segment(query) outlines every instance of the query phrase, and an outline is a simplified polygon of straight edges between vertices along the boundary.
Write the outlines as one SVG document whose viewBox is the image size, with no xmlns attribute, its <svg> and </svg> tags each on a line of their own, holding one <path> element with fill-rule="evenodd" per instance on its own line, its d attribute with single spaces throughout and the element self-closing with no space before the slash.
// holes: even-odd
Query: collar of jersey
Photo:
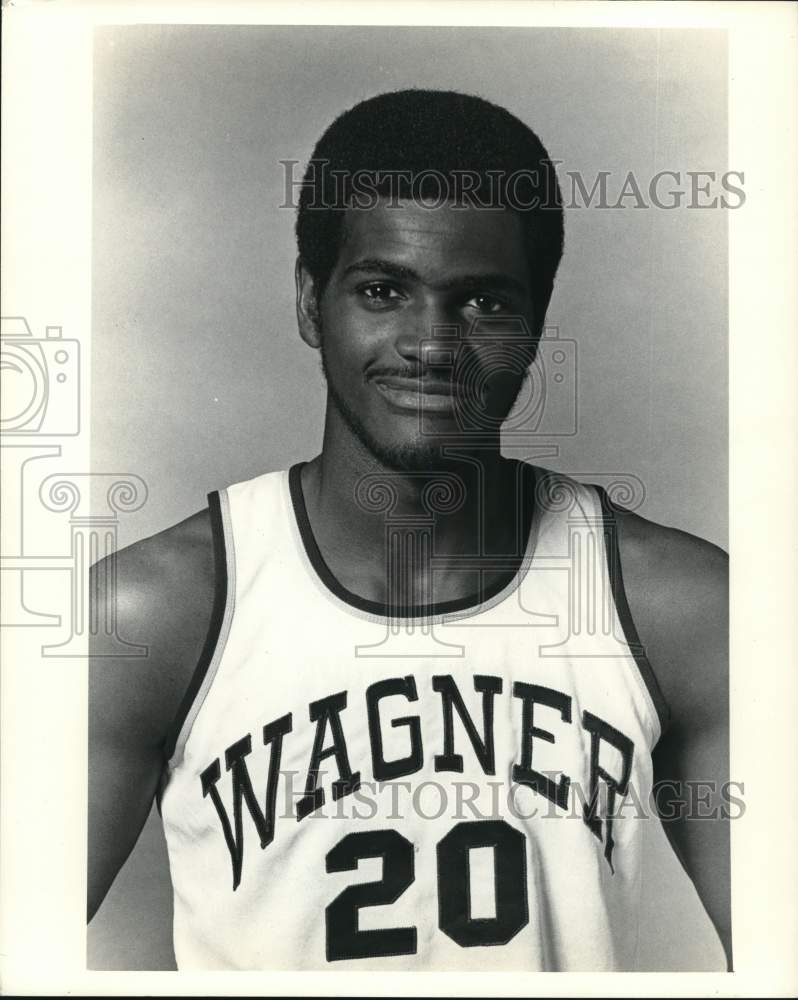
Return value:
<svg viewBox="0 0 798 1000">
<path fill-rule="evenodd" d="M 516 590 L 529 569 L 539 530 L 539 508 L 536 503 L 530 522 L 526 546 L 518 568 L 512 578 L 504 584 L 500 581 L 481 591 L 463 598 L 424 605 L 392 606 L 362 597 L 349 590 L 340 583 L 324 560 L 316 541 L 308 515 L 301 483 L 301 472 L 306 462 L 299 462 L 288 469 L 288 487 L 290 503 L 302 548 L 312 570 L 324 588 L 340 601 L 362 614 L 384 620 L 462 618 L 476 615 L 499 603 Z M 536 480 L 534 468 L 528 466 L 532 479 L 531 496 L 535 495 L 534 487 Z"/>
</svg>

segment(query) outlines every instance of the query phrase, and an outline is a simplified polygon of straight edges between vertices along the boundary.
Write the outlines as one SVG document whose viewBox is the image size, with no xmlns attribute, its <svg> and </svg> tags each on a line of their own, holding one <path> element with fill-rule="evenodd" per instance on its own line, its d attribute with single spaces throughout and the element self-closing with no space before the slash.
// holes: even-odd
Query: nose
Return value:
<svg viewBox="0 0 798 1000">
<path fill-rule="evenodd" d="M 395 340 L 395 347 L 399 355 L 405 360 L 424 368 L 445 367 L 452 365 L 461 333 L 458 317 L 441 304 L 431 302 L 412 312 L 412 317 L 408 316 L 409 322 L 403 326 Z"/>
</svg>

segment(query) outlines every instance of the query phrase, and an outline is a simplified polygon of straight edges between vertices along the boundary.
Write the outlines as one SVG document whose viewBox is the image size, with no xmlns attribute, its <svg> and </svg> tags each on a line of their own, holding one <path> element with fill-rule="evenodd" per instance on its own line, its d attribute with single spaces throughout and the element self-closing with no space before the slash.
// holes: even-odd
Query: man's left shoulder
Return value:
<svg viewBox="0 0 798 1000">
<path fill-rule="evenodd" d="M 664 611 L 665 604 L 672 605 L 674 612 L 687 616 L 696 611 L 696 600 L 701 606 L 707 602 L 727 600 L 728 556 L 723 549 L 706 540 L 682 530 L 666 526 L 644 518 L 633 512 L 619 509 L 616 514 L 619 544 L 624 575 L 627 585 L 640 592 L 640 598 L 652 600 Z"/>
<path fill-rule="evenodd" d="M 619 550 L 626 596 L 638 633 L 667 699 L 673 704 L 698 695 L 719 696 L 727 684 L 728 604 L 728 556 L 721 548 L 695 535 L 648 520 L 632 512 L 620 510 L 616 514 Z"/>
</svg>

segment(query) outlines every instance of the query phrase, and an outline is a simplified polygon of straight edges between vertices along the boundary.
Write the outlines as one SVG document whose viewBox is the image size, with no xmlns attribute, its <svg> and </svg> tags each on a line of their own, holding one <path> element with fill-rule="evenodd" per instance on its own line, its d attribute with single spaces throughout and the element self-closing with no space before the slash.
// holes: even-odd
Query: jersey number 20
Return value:
<svg viewBox="0 0 798 1000">
<path fill-rule="evenodd" d="M 502 820 L 460 822 L 437 844 L 438 888 L 438 924 L 441 930 L 462 947 L 507 944 L 528 922 L 525 836 Z M 397 900 L 414 880 L 414 848 L 412 843 L 396 831 L 390 829 L 347 834 L 326 856 L 326 872 L 355 871 L 361 859 L 382 857 L 384 874 L 380 881 L 353 885 L 342 891 L 326 909 L 327 961 L 416 954 L 417 950 L 416 927 L 358 930 L 358 910 L 363 907 L 389 904 Z M 495 896 L 495 917 L 474 919 L 470 913 L 470 882 L 469 853 L 473 848 L 494 848 Z"/>
</svg>

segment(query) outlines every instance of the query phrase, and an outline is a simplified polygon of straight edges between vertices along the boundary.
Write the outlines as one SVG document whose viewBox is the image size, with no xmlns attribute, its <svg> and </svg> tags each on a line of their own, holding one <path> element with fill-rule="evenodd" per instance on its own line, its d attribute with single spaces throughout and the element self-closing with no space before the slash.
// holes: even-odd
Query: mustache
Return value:
<svg viewBox="0 0 798 1000">
<path fill-rule="evenodd" d="M 368 369 L 364 376 L 369 380 L 380 377 L 390 377 L 416 379 L 422 380 L 427 377 L 433 378 L 438 381 L 450 379 L 454 381 L 462 381 L 454 378 L 454 371 L 450 365 L 438 367 L 437 366 L 382 366 Z"/>
</svg>

